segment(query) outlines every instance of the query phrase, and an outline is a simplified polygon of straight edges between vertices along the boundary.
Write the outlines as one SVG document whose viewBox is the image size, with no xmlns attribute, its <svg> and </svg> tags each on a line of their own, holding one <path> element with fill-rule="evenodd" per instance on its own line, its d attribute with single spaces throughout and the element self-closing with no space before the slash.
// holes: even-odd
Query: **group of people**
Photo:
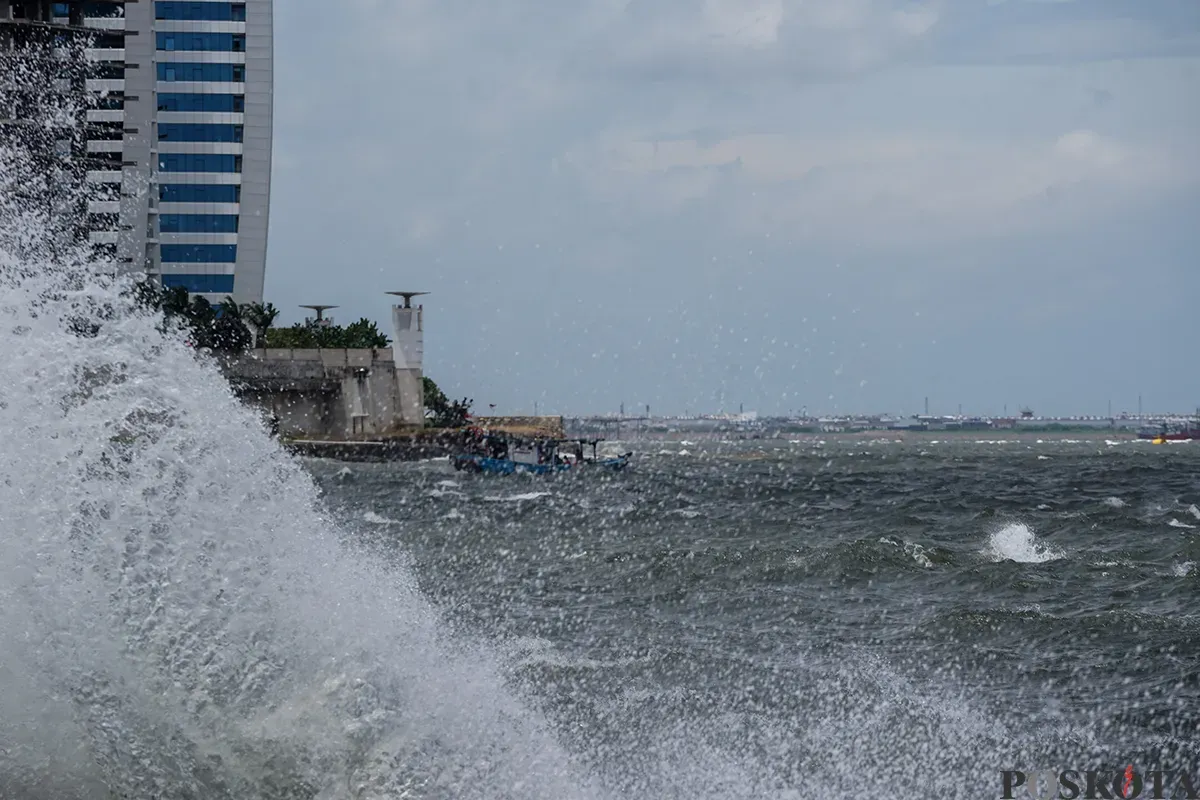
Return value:
<svg viewBox="0 0 1200 800">
<path fill-rule="evenodd" d="M 509 441 L 504 437 L 492 435 L 480 428 L 472 427 L 466 430 L 465 450 L 470 454 L 499 459 L 507 459 L 509 450 Z"/>
<path fill-rule="evenodd" d="M 509 440 L 506 436 L 491 434 L 480 428 L 473 427 L 466 430 L 466 451 L 471 454 L 502 460 L 510 458 L 510 448 L 520 450 L 531 449 L 536 455 L 536 463 L 559 465 L 569 463 L 570 459 L 559 452 L 557 442 L 553 440 Z M 582 464 L 584 460 L 583 443 L 576 443 L 573 455 L 575 464 Z"/>
</svg>

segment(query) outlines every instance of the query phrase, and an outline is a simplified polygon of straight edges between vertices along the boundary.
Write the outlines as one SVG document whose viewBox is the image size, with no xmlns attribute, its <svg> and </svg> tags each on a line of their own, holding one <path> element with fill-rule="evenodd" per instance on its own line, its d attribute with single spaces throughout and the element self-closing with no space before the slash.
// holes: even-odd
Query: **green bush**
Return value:
<svg viewBox="0 0 1200 800">
<path fill-rule="evenodd" d="M 274 348 L 315 349 L 320 348 L 377 349 L 389 347 L 391 343 L 389 338 L 377 329 L 376 322 L 363 318 L 347 326 L 327 325 L 318 325 L 311 321 L 295 324 L 288 328 L 270 328 L 265 331 L 265 347 Z"/>
<path fill-rule="evenodd" d="M 464 426 L 470 418 L 470 408 L 473 401 L 467 397 L 460 401 L 450 401 L 431 378 L 423 376 L 423 399 L 425 410 L 426 423 L 429 427 L 440 428 L 456 428 Z"/>
<path fill-rule="evenodd" d="M 228 298 L 216 307 L 200 295 L 191 299 L 186 289 L 179 287 L 164 289 L 154 281 L 144 280 L 136 283 L 132 291 L 134 302 L 144 309 L 162 312 L 165 325 L 176 323 L 182 324 L 189 344 L 196 349 L 204 348 L 223 354 L 238 355 L 251 345 L 253 337 L 242 318 L 242 309 Z"/>
<path fill-rule="evenodd" d="M 257 342 L 257 347 L 306 349 L 332 348 L 343 349 L 382 349 L 390 346 L 391 340 L 379 330 L 375 322 L 364 318 L 345 326 L 317 324 L 311 320 L 284 328 L 272 327 L 280 311 L 272 305 L 256 303 L 239 305 L 228 297 L 215 307 L 202 296 L 191 297 L 183 287 L 164 289 L 153 280 L 136 282 L 132 291 L 134 302 L 145 309 L 162 312 L 166 321 L 178 321 L 185 327 L 189 343 L 198 348 L 207 348 L 220 353 L 237 355 Z"/>
</svg>

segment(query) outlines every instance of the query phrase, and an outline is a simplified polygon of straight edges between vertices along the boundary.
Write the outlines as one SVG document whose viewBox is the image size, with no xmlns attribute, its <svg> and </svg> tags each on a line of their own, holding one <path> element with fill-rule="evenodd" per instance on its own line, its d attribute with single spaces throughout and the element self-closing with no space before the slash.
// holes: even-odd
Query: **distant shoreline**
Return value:
<svg viewBox="0 0 1200 800">
<path fill-rule="evenodd" d="M 943 439 L 989 441 L 1035 441 L 1039 439 L 1064 440 L 1083 440 L 1137 441 L 1136 432 L 1113 430 L 1102 428 L 1082 428 L 1075 430 L 993 430 L 951 431 L 878 430 L 831 432 L 774 432 L 759 434 L 728 431 L 645 432 L 641 431 L 623 431 L 620 437 L 609 431 L 606 438 L 630 441 L 669 441 L 673 442 L 756 441 L 768 442 L 791 441 L 859 440 L 926 441 Z"/>
<path fill-rule="evenodd" d="M 1043 439 L 1047 438 L 1060 439 L 1074 439 L 1084 437 L 1102 438 L 1112 440 L 1137 440 L 1136 432 L 1111 430 L 1102 428 L 1082 428 L 1077 430 L 1028 430 L 940 430 L 925 431 L 903 430 L 892 431 L 888 430 L 823 433 L 810 433 L 786 436 L 786 438 L 796 438 L 800 436 L 817 439 L 834 437 L 839 438 L 896 439 L 927 439 L 950 438 L 961 439 L 970 438 L 989 441 Z"/>
</svg>

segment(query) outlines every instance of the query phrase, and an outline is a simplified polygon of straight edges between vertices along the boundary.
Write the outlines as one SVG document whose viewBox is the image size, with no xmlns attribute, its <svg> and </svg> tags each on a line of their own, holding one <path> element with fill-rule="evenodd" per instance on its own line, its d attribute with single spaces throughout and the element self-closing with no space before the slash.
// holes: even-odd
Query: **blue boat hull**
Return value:
<svg viewBox="0 0 1200 800">
<path fill-rule="evenodd" d="M 571 471 L 577 469 L 570 464 L 533 464 L 478 455 L 452 455 L 450 461 L 456 470 L 493 474 L 507 475 L 518 473 L 541 475 Z M 583 464 L 587 467 L 598 467 L 613 471 L 624 469 L 629 464 L 630 455 L 621 456 Z"/>
</svg>

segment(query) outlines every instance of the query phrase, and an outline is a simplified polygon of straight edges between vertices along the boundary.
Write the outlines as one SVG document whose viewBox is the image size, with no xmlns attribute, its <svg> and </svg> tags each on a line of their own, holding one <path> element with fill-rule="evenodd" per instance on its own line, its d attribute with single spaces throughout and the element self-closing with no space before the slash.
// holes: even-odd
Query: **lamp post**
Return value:
<svg viewBox="0 0 1200 800">
<path fill-rule="evenodd" d="M 324 313 L 327 310 L 338 308 L 336 305 L 329 305 L 313 304 L 311 305 L 300 305 L 300 307 L 314 310 L 316 314 L 316 323 L 320 325 L 325 322 Z"/>
<path fill-rule="evenodd" d="M 413 297 L 425 295 L 429 294 L 429 292 L 414 292 L 394 291 L 390 291 L 385 294 L 402 297 L 404 300 L 403 308 L 407 309 L 411 309 L 411 302 Z"/>
</svg>

